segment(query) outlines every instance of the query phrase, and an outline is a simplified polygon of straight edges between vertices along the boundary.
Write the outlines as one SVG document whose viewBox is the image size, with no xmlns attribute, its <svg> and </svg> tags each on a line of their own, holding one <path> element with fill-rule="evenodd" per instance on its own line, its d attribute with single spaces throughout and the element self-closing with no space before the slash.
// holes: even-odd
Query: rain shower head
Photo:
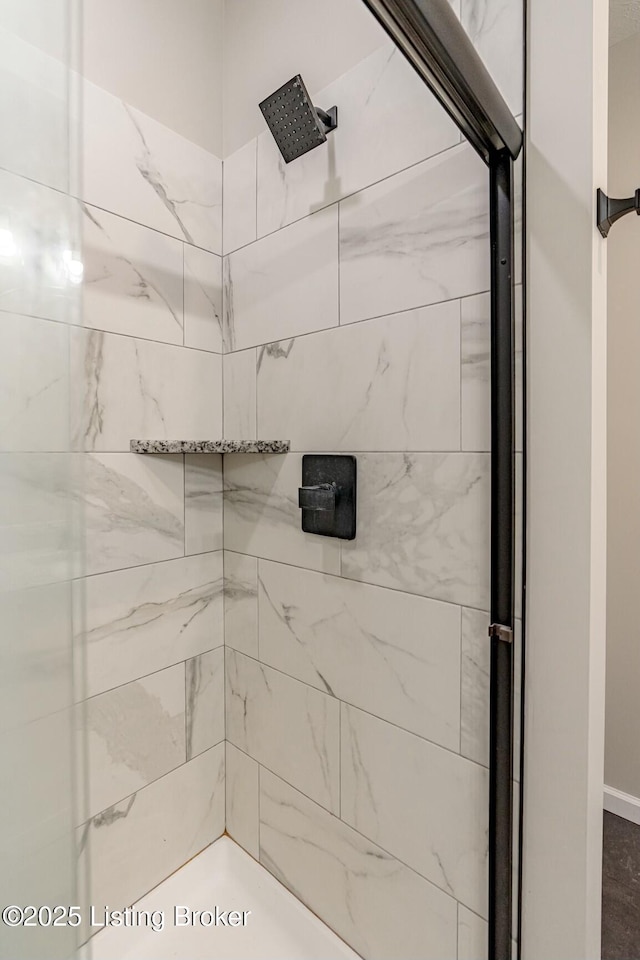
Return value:
<svg viewBox="0 0 640 960">
<path fill-rule="evenodd" d="M 297 75 L 264 100 L 259 105 L 267 124 L 286 163 L 288 163 L 326 141 L 327 133 L 337 128 L 337 107 L 333 107 L 327 112 L 314 107 L 305 86 L 301 76 Z"/>
</svg>

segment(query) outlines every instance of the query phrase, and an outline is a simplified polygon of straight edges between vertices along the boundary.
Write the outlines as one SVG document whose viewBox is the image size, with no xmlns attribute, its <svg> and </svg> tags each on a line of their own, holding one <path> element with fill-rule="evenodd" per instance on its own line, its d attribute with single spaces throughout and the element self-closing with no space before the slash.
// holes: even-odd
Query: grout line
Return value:
<svg viewBox="0 0 640 960">
<path fill-rule="evenodd" d="M 187 484 L 187 467 L 186 454 L 182 454 L 183 462 L 183 538 L 184 556 L 187 557 L 187 541 L 186 518 Z"/>
<path fill-rule="evenodd" d="M 150 561 L 129 566 L 116 568 L 72 578 L 67 582 L 79 582 L 105 576 L 130 570 L 141 570 L 147 567 L 156 566 L 167 563 L 172 563 L 187 560 L 191 558 L 200 557 L 210 555 L 212 556 L 223 552 L 222 547 L 216 550 L 184 555 L 180 555 L 160 560 Z"/>
<path fill-rule="evenodd" d="M 332 695 L 304 681 L 265 661 L 261 661 L 247 653 L 231 648 L 236 657 L 242 657 L 255 663 L 262 669 L 271 670 L 296 684 L 301 684 L 308 691 L 310 690 L 334 702 L 356 710 L 391 727 L 443 751 L 448 754 L 483 770 L 488 769 L 484 764 L 461 754 L 455 750 L 427 737 L 386 718 L 380 716 L 361 706 L 346 699 Z"/>
<path fill-rule="evenodd" d="M 221 740 L 202 751 L 190 760 L 178 764 L 159 776 L 141 786 L 136 790 L 124 796 L 93 814 L 80 823 L 75 825 L 75 829 L 88 825 L 103 813 L 124 802 L 131 797 L 136 797 L 140 792 L 164 779 L 179 770 L 192 763 L 209 752 L 218 748 L 225 740 Z"/>
<path fill-rule="evenodd" d="M 296 564 L 286 561 L 245 553 L 229 546 L 227 552 L 236 554 L 237 556 L 250 557 L 261 561 L 306 571 L 321 576 L 344 580 L 348 583 L 354 583 L 380 590 L 386 590 L 412 597 L 416 597 L 420 599 L 458 608 L 472 610 L 490 616 L 486 608 L 476 607 L 468 603 L 461 603 L 416 593 L 396 587 L 392 587 L 365 580 L 358 580 L 347 575 L 338 574 Z"/>
<path fill-rule="evenodd" d="M 460 302 L 487 295 L 491 292 L 486 288 L 468 293 L 447 297 L 441 300 L 424 302 L 398 310 L 334 324 L 298 333 L 288 337 L 278 337 L 255 344 L 250 344 L 229 352 L 236 353 L 277 343 L 288 342 L 319 334 L 324 334 L 341 329 L 347 329 L 365 323 L 409 314 L 450 303 Z"/>
<path fill-rule="evenodd" d="M 456 899 L 449 891 L 440 886 L 432 879 L 427 876 L 380 844 L 379 840 L 374 840 L 364 834 L 351 823 L 341 818 L 313 798 L 304 793 L 299 787 L 293 785 L 280 774 L 275 772 L 266 764 L 260 762 L 235 744 L 231 744 L 237 749 L 266 770 L 273 776 L 285 784 L 298 794 L 318 808 L 328 816 L 335 820 L 371 845 L 382 851 L 392 860 L 400 864 L 453 901 L 459 903 L 475 915 L 486 922 L 486 918 L 482 917 L 465 903 Z"/>
<path fill-rule="evenodd" d="M 186 286 L 185 275 L 185 244 L 183 241 L 182 246 L 182 320 L 183 318 L 182 327 L 182 346 L 186 346 L 186 311 L 185 307 L 186 301 L 185 290 Z"/>
<path fill-rule="evenodd" d="M 262 824 L 261 815 L 261 764 L 254 760 L 257 764 L 257 776 L 258 780 L 257 799 L 257 817 L 258 839 L 258 860 L 260 860 L 262 850 L 261 841 L 261 822 Z"/>
<path fill-rule="evenodd" d="M 391 173 L 370 182 L 341 196 L 334 200 L 315 209 L 311 212 L 287 221 L 274 229 L 261 234 L 257 233 L 257 210 L 256 214 L 256 240 L 242 245 L 234 249 L 233 253 L 244 249 L 267 238 L 271 237 L 293 225 L 309 219 L 319 213 L 382 184 L 418 167 L 422 164 L 425 165 L 449 152 L 455 151 L 462 152 L 461 148 L 473 149 L 468 144 L 457 141 L 439 150 L 398 169 Z"/>
<path fill-rule="evenodd" d="M 342 733 L 342 699 L 339 702 L 338 729 L 339 735 L 338 742 L 339 740 L 338 747 L 339 751 L 338 758 L 338 816 L 342 818 L 342 800 L 343 796 L 342 779 L 343 756 Z"/>
<path fill-rule="evenodd" d="M 189 724 L 188 709 L 189 701 L 187 687 L 187 661 L 183 660 L 183 680 L 184 702 L 185 707 L 184 712 L 185 747 L 185 762 L 192 758 L 189 755 Z"/>
<path fill-rule="evenodd" d="M 217 646 L 206 649 L 192 655 L 159 668 L 140 675 L 136 675 L 122 683 L 117 684 L 84 698 L 79 703 L 87 704 L 91 701 L 120 689 L 125 686 L 144 680 L 187 663 L 188 660 L 195 659 L 205 654 L 212 653 L 222 648 L 223 644 L 218 644 Z"/>
</svg>

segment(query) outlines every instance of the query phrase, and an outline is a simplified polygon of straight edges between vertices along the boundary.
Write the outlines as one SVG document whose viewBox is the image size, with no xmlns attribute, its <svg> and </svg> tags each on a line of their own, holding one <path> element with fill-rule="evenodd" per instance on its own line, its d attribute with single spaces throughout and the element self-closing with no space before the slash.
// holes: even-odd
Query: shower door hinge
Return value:
<svg viewBox="0 0 640 960">
<path fill-rule="evenodd" d="M 489 626 L 488 634 L 491 639 L 496 638 L 504 642 L 509 643 L 513 643 L 513 630 L 509 627 L 499 624 L 493 624 Z"/>
</svg>

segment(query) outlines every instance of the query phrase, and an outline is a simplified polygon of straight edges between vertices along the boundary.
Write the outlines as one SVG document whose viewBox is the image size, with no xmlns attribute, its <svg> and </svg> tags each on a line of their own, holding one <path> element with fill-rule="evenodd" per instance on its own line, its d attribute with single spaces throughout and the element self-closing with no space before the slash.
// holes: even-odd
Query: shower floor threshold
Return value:
<svg viewBox="0 0 640 960">
<path fill-rule="evenodd" d="M 358 960 L 358 956 L 263 867 L 227 836 L 221 838 L 163 882 L 134 905 L 134 911 L 163 911 L 165 927 L 157 933 L 145 926 L 105 928 L 89 941 L 89 949 L 83 956 L 90 960 L 224 960 Z M 202 926 L 198 919 L 181 926 L 174 925 L 175 907 L 183 907 L 191 911 L 215 911 L 216 906 L 222 911 L 237 911 L 240 921 L 238 926 Z M 252 911 L 245 917 L 246 925 L 241 925 L 243 912 Z M 205 913 L 205 922 L 209 922 L 210 915 Z"/>
</svg>

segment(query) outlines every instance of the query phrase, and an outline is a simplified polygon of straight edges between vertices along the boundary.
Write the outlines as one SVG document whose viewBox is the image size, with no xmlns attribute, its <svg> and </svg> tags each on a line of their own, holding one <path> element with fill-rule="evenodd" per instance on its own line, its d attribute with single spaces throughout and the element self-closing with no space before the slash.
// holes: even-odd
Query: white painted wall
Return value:
<svg viewBox="0 0 640 960">
<path fill-rule="evenodd" d="M 194 142 L 199 144 L 218 156 L 222 156 L 222 106 L 223 0 L 84 0 L 84 73 L 87 78 Z"/>
<path fill-rule="evenodd" d="M 218 156 L 222 157 L 222 104 L 224 0 L 73 0 L 73 8 L 81 9 L 82 71 L 86 78 L 190 140 Z M 45 5 L 39 0 L 0 0 L 0 24 L 23 39 L 59 59 L 68 62 L 68 0 L 51 0 Z"/>
<path fill-rule="evenodd" d="M 636 599 L 640 566 L 640 430 L 637 423 L 640 406 L 640 292 L 637 281 L 640 258 L 640 225 L 634 215 L 617 222 L 608 239 L 609 261 L 608 296 L 609 321 L 608 342 L 608 503 L 609 511 L 608 546 L 607 670 L 605 780 L 608 786 L 640 798 L 640 751 L 637 746 L 640 730 L 640 635 Z M 609 88 L 609 162 L 608 193 L 614 196 L 631 196 L 640 182 L 640 34 L 636 34 L 610 48 Z"/>
<path fill-rule="evenodd" d="M 224 156 L 229 155 L 265 129 L 264 121 L 258 107 L 260 101 L 304 68 L 304 80 L 311 93 L 324 87 L 354 66 L 386 41 L 386 35 L 361 0 L 263 0 L 225 0 L 224 111 Z"/>
<path fill-rule="evenodd" d="M 523 960 L 583 960 L 600 956 L 600 929 L 606 601 L 606 245 L 595 228 L 595 189 L 606 182 L 607 0 L 530 0 L 529 7 L 527 186 L 528 552 L 524 821 Z"/>
</svg>

